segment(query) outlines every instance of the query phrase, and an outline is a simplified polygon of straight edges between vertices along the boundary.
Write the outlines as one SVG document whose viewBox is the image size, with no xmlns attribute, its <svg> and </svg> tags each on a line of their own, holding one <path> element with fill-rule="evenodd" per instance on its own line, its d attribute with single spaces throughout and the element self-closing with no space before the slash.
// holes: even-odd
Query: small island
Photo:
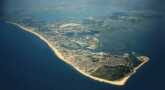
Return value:
<svg viewBox="0 0 165 90">
<path fill-rule="evenodd" d="M 47 26 L 47 30 L 43 30 L 46 28 L 40 28 L 40 29 L 28 26 L 28 25 L 22 23 L 18 23 L 8 22 L 15 25 L 28 32 L 32 33 L 37 36 L 45 42 L 47 43 L 47 44 L 61 60 L 70 65 L 79 72 L 85 76 L 98 81 L 115 85 L 120 86 L 124 85 L 127 81 L 141 66 L 147 62 L 148 62 L 149 58 L 146 56 L 139 56 L 134 52 L 128 53 L 124 53 L 119 55 L 115 55 L 110 53 L 104 52 L 97 50 L 99 46 L 100 42 L 98 38 L 101 31 L 89 29 L 91 28 L 90 24 L 82 23 L 78 23 L 72 22 L 66 23 L 62 22 L 50 25 Z"/>
</svg>

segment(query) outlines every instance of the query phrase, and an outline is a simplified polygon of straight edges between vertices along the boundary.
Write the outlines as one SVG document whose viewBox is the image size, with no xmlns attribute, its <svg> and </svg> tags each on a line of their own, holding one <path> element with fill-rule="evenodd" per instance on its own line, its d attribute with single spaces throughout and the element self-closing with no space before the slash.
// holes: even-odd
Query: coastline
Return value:
<svg viewBox="0 0 165 90">
<path fill-rule="evenodd" d="M 60 52 L 45 38 L 41 35 L 28 28 L 25 27 L 19 24 L 11 22 L 6 22 L 12 24 L 22 29 L 27 32 L 31 33 L 35 35 L 46 43 L 48 46 L 49 47 L 51 48 L 53 52 L 56 56 L 67 64 L 68 64 L 81 74 L 89 78 L 97 81 L 106 83 L 115 85 L 120 86 L 126 85 L 125 84 L 131 76 L 132 75 L 135 73 L 131 73 L 127 76 L 119 80 L 113 81 L 103 79 L 95 77 L 84 72 L 71 64 L 71 63 L 64 59 L 64 58 Z M 143 59 L 141 64 L 136 67 L 135 66 L 134 72 L 136 72 L 136 70 L 137 70 L 144 64 L 148 62 L 148 60 Z"/>
</svg>

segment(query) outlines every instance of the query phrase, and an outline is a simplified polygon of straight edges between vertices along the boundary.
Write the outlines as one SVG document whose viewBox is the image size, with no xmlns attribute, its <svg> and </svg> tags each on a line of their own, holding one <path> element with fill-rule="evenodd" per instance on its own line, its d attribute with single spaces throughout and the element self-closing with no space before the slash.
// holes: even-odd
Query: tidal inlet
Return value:
<svg viewBox="0 0 165 90">
<path fill-rule="evenodd" d="M 56 56 L 62 61 L 67 64 L 71 66 L 78 72 L 82 74 L 82 76 L 88 77 L 90 79 L 95 80 L 99 82 L 107 83 L 112 85 L 121 86 L 125 85 L 129 78 L 134 74 L 138 73 L 138 69 L 142 67 L 145 63 L 149 61 L 149 57 L 142 52 L 141 52 L 133 48 L 137 47 L 135 46 L 142 45 L 139 47 L 143 47 L 143 38 L 145 34 L 150 32 L 150 28 L 152 27 L 152 21 L 156 18 L 157 14 L 151 10 L 145 10 L 136 8 L 136 1 L 130 0 L 74 0 L 54 0 L 56 1 L 48 0 L 42 0 L 39 6 L 36 1 L 28 0 L 23 0 L 19 2 L 22 5 L 18 6 L 16 4 L 6 3 L 6 6 L 4 10 L 4 15 L 0 18 L 8 23 L 20 28 L 26 32 L 35 35 L 46 43 L 53 51 Z M 135 5 L 130 5 L 130 3 Z"/>
</svg>

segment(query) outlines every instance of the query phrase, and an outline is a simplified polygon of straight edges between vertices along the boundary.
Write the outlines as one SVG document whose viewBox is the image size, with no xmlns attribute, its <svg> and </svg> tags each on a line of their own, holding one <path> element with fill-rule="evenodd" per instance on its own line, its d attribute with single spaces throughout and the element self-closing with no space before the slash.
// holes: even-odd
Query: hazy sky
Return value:
<svg viewBox="0 0 165 90">
<path fill-rule="evenodd" d="M 93 6 L 97 5 L 99 8 L 99 6 L 101 7 L 105 6 L 103 7 L 113 8 L 130 9 L 135 9 L 139 10 L 142 9 L 146 9 L 154 7 L 160 7 L 164 5 L 165 0 L 4 0 L 4 3 L 5 7 L 10 8 L 42 8 L 40 7 L 44 8 L 48 7 L 46 8 L 54 8 L 61 5 L 65 6 L 72 7 L 80 8 L 86 6 L 86 7 L 89 6 Z"/>
<path fill-rule="evenodd" d="M 52 12 L 59 11 L 60 11 L 79 14 L 79 15 L 84 14 L 88 12 L 89 13 L 96 14 L 102 14 L 102 13 L 106 14 L 110 12 L 119 11 L 128 10 L 145 11 L 149 10 L 150 11 L 159 11 L 164 12 L 165 8 L 164 6 L 165 4 L 165 0 L 4 0 L 0 1 L 2 5 L 0 6 L 5 8 L 0 8 L 5 12 L 10 12 L 15 8 L 21 8 L 25 9 L 24 11 L 28 10 L 26 9 L 34 10 L 41 9 L 39 10 L 50 9 L 54 11 Z"/>
</svg>

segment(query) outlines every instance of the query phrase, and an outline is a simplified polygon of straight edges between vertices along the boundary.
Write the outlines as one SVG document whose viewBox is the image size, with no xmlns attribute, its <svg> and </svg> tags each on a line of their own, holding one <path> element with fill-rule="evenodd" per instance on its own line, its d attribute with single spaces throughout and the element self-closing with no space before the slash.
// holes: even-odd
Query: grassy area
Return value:
<svg viewBox="0 0 165 90">
<path fill-rule="evenodd" d="M 103 66 L 98 69 L 93 73 L 92 74 L 92 75 L 103 79 L 112 80 L 117 80 L 122 78 L 127 74 L 132 71 L 131 70 L 128 66 L 121 66 L 111 67 L 107 66 Z"/>
</svg>

